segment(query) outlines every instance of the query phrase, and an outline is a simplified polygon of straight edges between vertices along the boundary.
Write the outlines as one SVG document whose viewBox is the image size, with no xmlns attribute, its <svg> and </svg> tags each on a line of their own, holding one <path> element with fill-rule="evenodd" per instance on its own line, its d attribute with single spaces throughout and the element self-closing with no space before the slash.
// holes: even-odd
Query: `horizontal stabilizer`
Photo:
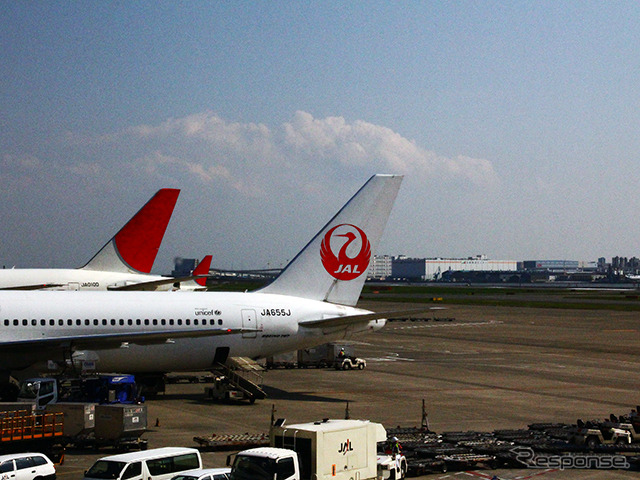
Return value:
<svg viewBox="0 0 640 480">
<path fill-rule="evenodd" d="M 308 328 L 325 328 L 340 327 L 362 323 L 366 323 L 373 320 L 412 316 L 425 313 L 434 307 L 422 308 L 369 313 L 365 314 L 342 316 L 318 320 L 303 321 L 299 322 L 300 326 Z"/>
<path fill-rule="evenodd" d="M 23 291 L 38 290 L 50 288 L 55 288 L 62 287 L 62 284 L 34 284 L 32 285 L 24 285 L 8 287 L 4 287 L 0 288 L 0 290 L 21 290 Z"/>
<path fill-rule="evenodd" d="M 121 286 L 115 285 L 107 287 L 107 290 L 112 291 L 152 291 L 157 290 L 158 287 L 169 284 L 175 284 L 201 278 L 206 278 L 206 275 L 189 275 L 191 276 L 179 277 L 167 277 L 164 279 L 159 280 L 122 285 Z"/>
</svg>

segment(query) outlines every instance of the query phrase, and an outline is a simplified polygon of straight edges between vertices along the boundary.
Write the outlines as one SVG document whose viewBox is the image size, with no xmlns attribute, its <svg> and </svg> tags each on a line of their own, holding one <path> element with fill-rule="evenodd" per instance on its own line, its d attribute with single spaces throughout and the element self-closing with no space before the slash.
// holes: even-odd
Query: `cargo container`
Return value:
<svg viewBox="0 0 640 480">
<path fill-rule="evenodd" d="M 96 404 L 89 403 L 61 402 L 59 403 L 47 405 L 45 411 L 48 413 L 62 413 L 64 420 L 64 435 L 69 441 L 73 442 L 88 437 L 93 433 L 95 426 L 95 412 Z"/>
<path fill-rule="evenodd" d="M 94 433 L 97 446 L 108 445 L 112 445 L 118 448 L 122 448 L 137 447 L 142 449 L 146 449 L 146 440 L 140 439 L 147 429 L 147 412 L 146 405 L 135 405 L 114 404 L 110 405 L 95 405 L 95 426 Z"/>
</svg>

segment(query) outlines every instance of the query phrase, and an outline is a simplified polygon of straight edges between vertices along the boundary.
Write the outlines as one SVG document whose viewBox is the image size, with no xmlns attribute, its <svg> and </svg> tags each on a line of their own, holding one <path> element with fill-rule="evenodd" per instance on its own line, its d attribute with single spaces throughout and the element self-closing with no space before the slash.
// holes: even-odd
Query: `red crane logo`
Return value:
<svg viewBox="0 0 640 480">
<path fill-rule="evenodd" d="M 356 226 L 351 224 L 340 224 L 330 229 L 325 235 L 321 244 L 320 253 L 323 265 L 329 274 L 339 280 L 352 280 L 358 277 L 365 272 L 368 267 L 371 256 L 371 247 L 366 235 L 363 230 Z M 347 238 L 347 240 L 340 249 L 337 256 L 333 252 L 331 245 L 332 240 L 338 237 Z M 357 247 L 357 243 L 349 250 L 353 242 L 360 238 L 360 250 L 353 256 L 349 256 L 347 252 L 353 255 L 353 248 Z M 340 230 L 346 233 L 334 233 L 337 229 L 342 227 L 347 227 Z"/>
</svg>

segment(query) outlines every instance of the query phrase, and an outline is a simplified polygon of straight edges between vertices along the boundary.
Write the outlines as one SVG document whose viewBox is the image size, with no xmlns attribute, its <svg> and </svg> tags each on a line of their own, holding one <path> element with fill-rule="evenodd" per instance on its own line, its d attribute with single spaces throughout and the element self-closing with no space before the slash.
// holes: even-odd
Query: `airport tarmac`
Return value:
<svg viewBox="0 0 640 480">
<path fill-rule="evenodd" d="M 285 417 L 289 423 L 311 421 L 323 418 L 344 418 L 347 401 L 351 418 L 366 419 L 388 426 L 420 426 L 422 399 L 426 402 L 430 428 L 435 432 L 521 428 L 535 422 L 571 422 L 627 413 L 640 402 L 638 372 L 640 368 L 640 318 L 638 312 L 625 312 L 455 305 L 431 314 L 452 321 L 390 322 L 382 331 L 353 337 L 357 355 L 367 359 L 367 369 L 360 371 L 337 371 L 333 369 L 269 370 L 263 374 L 264 388 L 270 397 L 253 404 L 228 405 L 205 401 L 203 393 L 206 384 L 169 384 L 164 395 L 148 401 L 149 430 L 145 435 L 151 448 L 166 446 L 197 446 L 192 437 L 222 434 L 268 432 L 273 405 L 278 417 Z M 421 478 L 465 478 L 470 477 L 512 479 L 624 479 L 637 478 L 637 472 L 582 470 L 512 470 L 435 473 Z M 114 453 L 104 449 L 100 452 L 68 452 L 65 464 L 57 470 L 61 480 L 79 479 L 95 459 Z M 203 452 L 206 467 L 224 466 L 228 452 Z M 388 309 L 394 305 L 376 302 L 359 306 L 378 310 Z"/>
</svg>

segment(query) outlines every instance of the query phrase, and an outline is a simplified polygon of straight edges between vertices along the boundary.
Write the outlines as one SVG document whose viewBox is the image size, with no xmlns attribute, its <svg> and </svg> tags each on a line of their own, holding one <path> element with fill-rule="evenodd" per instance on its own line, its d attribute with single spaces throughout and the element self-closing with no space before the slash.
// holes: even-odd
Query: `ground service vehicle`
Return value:
<svg viewBox="0 0 640 480">
<path fill-rule="evenodd" d="M 47 405 L 62 401 L 69 402 L 113 403 L 137 403 L 138 395 L 134 375 L 100 375 L 87 377 L 71 378 L 65 378 L 47 377 L 27 379 L 21 382 L 18 402 L 32 402 L 36 404 L 36 408 L 41 409 Z"/>
<path fill-rule="evenodd" d="M 335 365 L 336 370 L 349 370 L 356 369 L 363 370 L 366 366 L 366 361 L 363 359 L 351 356 L 346 356 L 336 360 Z"/>
<path fill-rule="evenodd" d="M 55 480 L 56 476 L 56 472 L 55 467 L 51 460 L 45 455 L 40 453 L 16 453 L 18 454 L 0 455 L 0 477 L 13 480 L 32 480 L 36 479 L 47 480 Z"/>
<path fill-rule="evenodd" d="M 273 480 L 276 475 L 278 480 L 348 480 L 356 478 L 363 480 L 382 478 L 378 470 L 377 442 L 386 441 L 386 431 L 382 425 L 360 420 L 332 420 L 326 419 L 318 422 L 285 426 L 283 421 L 276 422 L 270 433 L 270 447 L 262 447 L 246 450 L 237 454 L 230 475 L 232 480 Z"/>
<path fill-rule="evenodd" d="M 408 464 L 406 459 L 403 455 L 398 453 L 399 454 L 382 455 L 378 455 L 377 461 L 378 480 L 399 480 L 405 478 L 408 468 Z"/>
<path fill-rule="evenodd" d="M 84 479 L 109 480 L 169 480 L 181 472 L 202 468 L 202 462 L 198 449 L 189 448 L 166 447 L 144 451 L 129 453 L 105 457 L 96 461 L 93 465 L 85 474 Z"/>
<path fill-rule="evenodd" d="M 247 359 L 237 358 L 230 358 L 226 364 L 219 363 L 213 366 L 212 372 L 214 375 L 212 386 L 205 387 L 204 392 L 207 398 L 221 401 L 234 402 L 245 400 L 252 404 L 258 399 L 262 399 L 266 398 L 266 394 L 262 389 L 258 383 L 262 383 L 262 378 L 259 372 L 262 369 L 253 362 Z"/>
<path fill-rule="evenodd" d="M 628 417 L 623 416 L 617 417 L 612 413 L 609 420 L 602 423 L 603 427 L 620 429 L 629 432 L 632 443 L 636 443 L 640 442 L 640 422 L 638 416 L 636 415 Z"/>
<path fill-rule="evenodd" d="M 339 358 L 347 356 L 355 356 L 354 344 L 342 341 L 340 342 L 332 342 L 291 352 L 283 353 L 268 357 L 266 361 L 266 368 L 308 368 L 312 367 L 317 368 L 333 367 Z"/>
<path fill-rule="evenodd" d="M 331 342 L 316 347 L 312 347 L 302 350 L 298 350 L 297 355 L 298 366 L 302 368 L 314 367 L 321 368 L 334 366 L 336 360 L 341 356 L 355 356 L 354 347 L 351 343 L 343 342 Z"/>
<path fill-rule="evenodd" d="M 610 427 L 590 422 L 585 423 L 578 419 L 577 426 L 571 429 L 570 442 L 579 445 L 583 445 L 589 448 L 594 448 L 598 445 L 609 444 L 631 444 L 631 435 L 628 431 L 618 428 Z"/>
<path fill-rule="evenodd" d="M 209 469 L 199 469 L 187 471 L 177 475 L 172 478 L 172 480 L 229 480 L 229 474 L 231 470 L 230 468 L 213 468 Z"/>
<path fill-rule="evenodd" d="M 214 399 L 220 401 L 226 401 L 226 402 L 247 400 L 254 404 L 255 399 L 251 397 L 243 391 L 232 384 L 227 376 L 221 375 L 215 377 L 214 381 L 212 386 L 205 387 L 205 396 L 209 399 Z"/>
</svg>

